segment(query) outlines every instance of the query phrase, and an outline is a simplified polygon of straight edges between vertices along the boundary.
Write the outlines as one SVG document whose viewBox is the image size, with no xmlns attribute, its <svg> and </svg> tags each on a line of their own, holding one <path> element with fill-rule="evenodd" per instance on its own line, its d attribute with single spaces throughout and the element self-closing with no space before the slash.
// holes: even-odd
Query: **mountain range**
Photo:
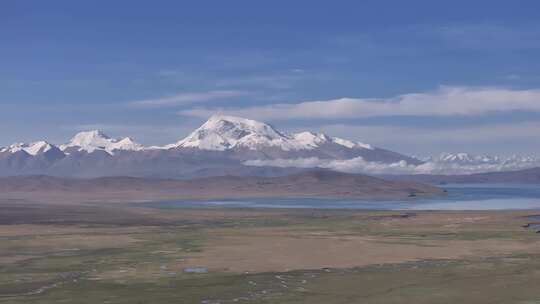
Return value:
<svg viewBox="0 0 540 304">
<path fill-rule="evenodd" d="M 112 138 L 98 130 L 79 132 L 67 143 L 57 145 L 44 141 L 29 143 L 18 143 L 0 149 L 0 176 L 35 175 L 47 175 L 65 177 L 88 177 L 121 176 L 175 178 L 188 178 L 221 175 L 253 175 L 268 176 L 285 175 L 302 171 L 308 168 L 321 168 L 352 173 L 393 174 L 448 174 L 470 173 L 530 168 L 540 164 L 539 159 L 528 157 L 514 157 L 506 158 L 486 156 L 474 156 L 465 153 L 447 154 L 436 157 L 420 159 L 359 142 L 313 132 L 287 133 L 279 130 L 268 124 L 244 118 L 220 115 L 215 115 L 186 137 L 174 143 L 162 146 L 143 146 L 131 138 Z"/>
<path fill-rule="evenodd" d="M 412 164 L 421 164 L 420 160 L 401 154 L 362 143 L 326 135 L 321 133 L 305 132 L 290 134 L 279 131 L 270 125 L 248 119 L 230 116 L 214 115 L 200 127 L 178 142 L 162 146 L 145 147 L 128 137 L 115 139 L 98 130 L 81 132 L 75 135 L 68 143 L 56 145 L 43 141 L 28 143 L 19 143 L 0 149 L 0 176 L 19 175 L 45 175 L 73 177 L 128 176 L 174 178 L 187 178 L 205 176 L 230 174 L 249 175 L 278 175 L 298 172 L 296 168 L 284 168 L 248 166 L 245 162 L 255 160 L 264 160 L 310 158 L 344 160 L 359 157 L 370 162 L 385 163 L 406 162 Z"/>
<path fill-rule="evenodd" d="M 531 168 L 513 171 L 493 172 L 469 174 L 444 175 L 430 174 L 400 175 L 390 175 L 384 177 L 387 179 L 397 181 L 415 181 L 421 183 L 425 183 L 437 185 L 452 184 L 540 184 L 540 167 Z"/>
</svg>

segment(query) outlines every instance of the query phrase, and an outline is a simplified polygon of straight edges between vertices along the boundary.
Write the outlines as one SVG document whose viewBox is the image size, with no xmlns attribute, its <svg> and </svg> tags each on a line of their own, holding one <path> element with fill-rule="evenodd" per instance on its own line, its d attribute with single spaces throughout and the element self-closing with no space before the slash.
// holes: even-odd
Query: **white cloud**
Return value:
<svg viewBox="0 0 540 304">
<path fill-rule="evenodd" d="M 321 101 L 311 101 L 289 104 L 276 104 L 233 109 L 207 108 L 198 108 L 180 111 L 180 115 L 199 117 L 207 117 L 216 112 L 232 115 L 236 115 L 265 120 L 310 119 L 331 119 L 392 116 L 438 116 L 479 115 L 493 112 L 514 111 L 518 110 L 525 111 L 540 111 L 540 90 L 535 89 L 529 90 L 516 90 L 501 88 L 450 87 L 444 86 L 432 92 L 405 94 L 390 98 L 343 98 Z"/>
<path fill-rule="evenodd" d="M 182 105 L 186 105 L 196 103 L 237 97 L 241 97 L 246 96 L 251 94 L 249 92 L 234 90 L 212 90 L 214 91 L 200 92 L 191 92 L 178 94 L 173 96 L 151 99 L 139 100 L 128 103 L 132 106 L 139 107 L 151 108 L 154 107 L 172 107 Z"/>
<path fill-rule="evenodd" d="M 540 166 L 540 159 L 530 158 L 497 158 L 497 161 L 485 162 L 457 163 L 451 162 L 429 161 L 419 165 L 413 165 L 403 161 L 392 163 L 369 162 L 360 157 L 344 160 L 322 159 L 314 157 L 308 158 L 285 159 L 263 160 L 251 160 L 244 162 L 245 165 L 252 166 L 288 167 L 305 168 L 321 168 L 350 173 L 381 174 L 462 174 L 516 170 L 530 168 Z"/>
<path fill-rule="evenodd" d="M 314 157 L 308 158 L 285 159 L 263 160 L 251 160 L 244 162 L 245 165 L 252 166 L 288 167 L 305 168 L 322 168 L 351 173 L 389 174 L 407 174 L 415 172 L 415 166 L 408 164 L 404 161 L 388 164 L 366 161 L 361 157 L 344 160 L 321 159 Z"/>
</svg>

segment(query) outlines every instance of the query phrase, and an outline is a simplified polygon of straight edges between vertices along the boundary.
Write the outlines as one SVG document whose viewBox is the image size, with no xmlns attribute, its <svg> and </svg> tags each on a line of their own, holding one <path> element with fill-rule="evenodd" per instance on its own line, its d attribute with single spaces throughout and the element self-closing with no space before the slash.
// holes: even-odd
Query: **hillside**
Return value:
<svg viewBox="0 0 540 304">
<path fill-rule="evenodd" d="M 540 184 L 540 167 L 514 171 L 494 172 L 463 175 L 431 175 L 427 174 L 409 175 L 405 175 L 383 176 L 388 179 L 399 181 L 413 181 L 432 184 L 450 184 L 454 183 L 461 184 L 488 183 L 494 183 L 492 184 L 501 183 L 506 184 L 511 183 L 534 184 Z"/>
<path fill-rule="evenodd" d="M 364 175 L 357 175 L 325 171 L 312 171 L 280 177 L 249 177 L 227 176 L 202 178 L 189 180 L 176 180 L 123 177 L 108 177 L 89 179 L 63 178 L 44 176 L 6 177 L 0 179 L 0 198 L 22 198 L 36 200 L 58 199 L 63 201 L 110 200 L 122 201 L 143 200 L 188 199 L 243 198 L 296 197 L 351 198 L 405 198 L 413 196 L 434 195 L 442 194 L 443 190 L 435 187 L 414 182 L 396 181 L 389 181 Z"/>
</svg>

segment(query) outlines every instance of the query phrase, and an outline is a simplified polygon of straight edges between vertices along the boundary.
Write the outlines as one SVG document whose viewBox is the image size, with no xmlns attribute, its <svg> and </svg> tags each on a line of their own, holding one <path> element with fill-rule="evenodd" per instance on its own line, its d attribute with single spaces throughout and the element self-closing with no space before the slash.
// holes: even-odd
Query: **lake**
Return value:
<svg viewBox="0 0 540 304">
<path fill-rule="evenodd" d="M 347 199 L 319 199 L 305 198 L 283 199 L 225 199 L 221 200 L 173 201 L 142 203 L 145 207 L 164 208 L 247 208 L 277 208 L 330 209 L 353 209 L 376 210 L 525 210 L 540 209 L 540 185 L 494 185 L 479 184 L 475 185 L 445 185 L 441 187 L 448 191 L 447 196 L 424 198 L 416 198 L 397 200 L 369 200 Z"/>
</svg>

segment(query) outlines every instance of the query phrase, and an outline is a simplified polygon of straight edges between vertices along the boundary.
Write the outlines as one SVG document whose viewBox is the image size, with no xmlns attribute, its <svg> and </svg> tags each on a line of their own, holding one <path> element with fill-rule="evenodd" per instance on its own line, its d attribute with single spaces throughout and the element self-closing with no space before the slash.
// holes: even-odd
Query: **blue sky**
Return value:
<svg viewBox="0 0 540 304">
<path fill-rule="evenodd" d="M 172 1 L 20 1 L 0 1 L 0 129 L 0 147 L 14 142 L 44 139 L 57 143 L 67 141 L 76 131 L 98 128 L 113 136 L 131 136 L 144 144 L 163 144 L 179 140 L 213 113 L 219 112 L 263 120 L 288 131 L 309 129 L 358 140 L 410 154 L 425 155 L 449 151 L 503 154 L 540 154 L 540 3 L 536 1 Z"/>
</svg>

